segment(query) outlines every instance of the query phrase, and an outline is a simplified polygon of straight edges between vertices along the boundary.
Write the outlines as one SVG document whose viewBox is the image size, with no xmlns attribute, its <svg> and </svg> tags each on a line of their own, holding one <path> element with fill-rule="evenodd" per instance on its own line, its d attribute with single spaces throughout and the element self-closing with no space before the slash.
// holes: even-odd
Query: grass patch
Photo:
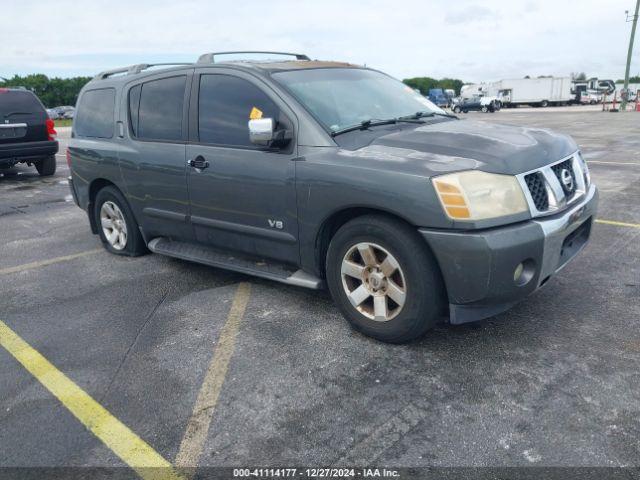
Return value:
<svg viewBox="0 0 640 480">
<path fill-rule="evenodd" d="M 58 120 L 54 120 L 55 126 L 56 127 L 68 127 L 72 126 L 72 119 L 56 119 Z"/>
</svg>

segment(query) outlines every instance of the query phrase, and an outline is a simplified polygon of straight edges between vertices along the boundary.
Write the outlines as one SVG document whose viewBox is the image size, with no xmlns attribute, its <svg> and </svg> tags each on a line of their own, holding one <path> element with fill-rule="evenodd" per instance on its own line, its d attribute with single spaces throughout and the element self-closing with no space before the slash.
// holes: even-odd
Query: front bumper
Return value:
<svg viewBox="0 0 640 480">
<path fill-rule="evenodd" d="M 598 194 L 596 187 L 592 184 L 583 198 L 566 210 L 556 215 L 502 227 L 470 232 L 418 229 L 431 248 L 438 262 L 446 285 L 450 307 L 450 323 L 457 324 L 479 320 L 503 312 L 544 284 L 554 274 L 564 267 L 586 244 L 590 236 L 591 228 L 597 210 Z M 519 264 L 524 264 L 524 274 L 517 281 L 513 279 L 515 271 Z"/>
</svg>

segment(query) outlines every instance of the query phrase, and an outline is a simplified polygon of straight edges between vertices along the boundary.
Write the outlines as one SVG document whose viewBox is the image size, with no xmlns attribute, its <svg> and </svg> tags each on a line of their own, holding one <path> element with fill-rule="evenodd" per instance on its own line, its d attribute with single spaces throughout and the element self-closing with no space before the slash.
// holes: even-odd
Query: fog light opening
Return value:
<svg viewBox="0 0 640 480">
<path fill-rule="evenodd" d="M 523 286 L 529 283 L 533 277 L 535 273 L 535 262 L 531 259 L 526 259 L 517 265 L 514 271 L 513 277 L 514 283 L 518 286 Z"/>
</svg>

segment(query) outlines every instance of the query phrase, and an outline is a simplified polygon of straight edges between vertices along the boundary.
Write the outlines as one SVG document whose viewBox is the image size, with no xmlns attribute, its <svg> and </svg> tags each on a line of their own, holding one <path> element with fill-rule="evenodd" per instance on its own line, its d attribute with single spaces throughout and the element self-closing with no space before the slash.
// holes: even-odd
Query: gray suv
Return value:
<svg viewBox="0 0 640 480">
<path fill-rule="evenodd" d="M 304 55 L 267 52 L 272 60 L 220 61 L 225 52 L 202 55 L 196 64 L 138 65 L 101 73 L 85 86 L 79 97 L 69 150 L 72 190 L 76 203 L 87 212 L 91 229 L 114 255 L 138 255 L 148 251 L 313 289 L 328 287 L 339 309 L 355 329 L 386 342 L 404 342 L 421 336 L 441 320 L 456 324 L 482 319 L 502 312 L 544 284 L 587 244 L 597 206 L 597 192 L 577 146 L 571 138 L 545 129 L 486 124 L 449 115 L 404 84 L 376 70 L 344 63 L 311 60 Z"/>
</svg>

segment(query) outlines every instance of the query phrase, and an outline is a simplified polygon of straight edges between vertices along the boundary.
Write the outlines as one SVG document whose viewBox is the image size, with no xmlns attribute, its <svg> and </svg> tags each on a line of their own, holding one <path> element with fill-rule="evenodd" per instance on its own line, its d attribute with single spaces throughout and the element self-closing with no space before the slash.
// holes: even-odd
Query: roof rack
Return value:
<svg viewBox="0 0 640 480">
<path fill-rule="evenodd" d="M 191 63 L 179 63 L 163 63 L 147 64 L 145 63 L 141 64 L 137 64 L 101 72 L 94 77 L 94 80 L 100 80 L 105 79 L 118 74 L 122 74 L 131 75 L 138 74 L 147 69 L 158 66 L 175 66 L 194 65 Z"/>
<path fill-rule="evenodd" d="M 296 60 L 304 60 L 309 61 L 310 59 L 307 55 L 303 54 L 286 52 L 268 51 L 226 51 L 224 52 L 216 52 L 206 53 L 200 56 L 197 62 L 199 64 L 208 64 L 215 63 L 215 57 L 221 55 L 251 54 L 270 54 L 275 55 L 290 56 L 295 57 Z"/>
</svg>

